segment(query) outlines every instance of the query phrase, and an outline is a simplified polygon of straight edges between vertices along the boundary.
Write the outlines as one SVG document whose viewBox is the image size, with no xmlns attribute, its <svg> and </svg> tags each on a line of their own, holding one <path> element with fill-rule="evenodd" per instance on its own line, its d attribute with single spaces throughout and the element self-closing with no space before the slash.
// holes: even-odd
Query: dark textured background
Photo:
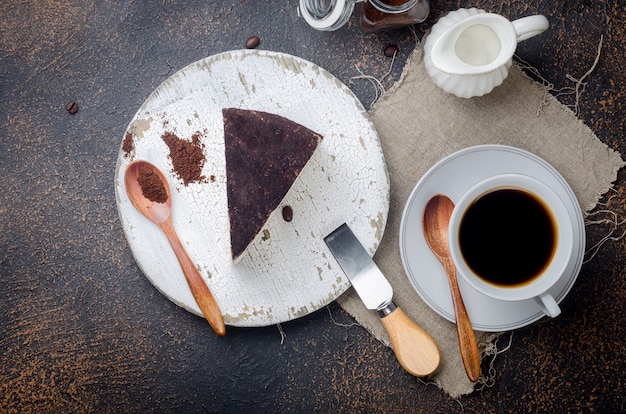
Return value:
<svg viewBox="0 0 626 414">
<path fill-rule="evenodd" d="M 607 242 L 583 268 L 576 285 L 562 304 L 563 314 L 555 320 L 545 319 L 513 333 L 511 350 L 483 363 L 483 370 L 493 361 L 495 385 L 454 401 L 433 385 L 424 385 L 400 369 L 392 353 L 359 327 L 346 328 L 332 322 L 350 324 L 352 320 L 336 303 L 304 318 L 283 324 L 284 342 L 277 327 L 254 329 L 229 328 L 226 338 L 217 338 L 205 321 L 175 306 L 156 291 L 136 266 L 123 234 L 116 209 L 113 180 L 117 155 L 127 123 L 152 90 L 176 71 L 198 59 L 227 50 L 242 48 L 250 34 L 262 38 L 259 48 L 293 54 L 321 65 L 351 87 L 367 107 L 375 95 L 368 81 L 349 81 L 358 71 L 381 78 L 392 62 L 381 53 L 388 43 L 400 45 L 400 54 L 384 84 L 391 87 L 416 41 L 409 29 L 366 35 L 353 23 L 333 33 L 317 33 L 296 16 L 297 0 L 195 1 L 103 1 L 3 1 L 0 5 L 0 267 L 0 411 L 50 413 L 77 412 L 429 412 L 591 412 L 624 412 L 626 253 L 624 239 Z M 558 88 L 575 86 L 566 76 L 581 77 L 592 65 L 601 35 L 605 36 L 601 59 L 581 95 L 579 116 L 606 145 L 625 154 L 626 4 L 622 1 L 546 1 L 540 2 L 506 1 L 433 1 L 430 19 L 415 28 L 418 38 L 445 11 L 472 5 L 515 18 L 540 12 L 550 18 L 550 31 L 519 45 L 518 54 Z M 622 170 L 608 206 L 624 220 L 626 173 Z M 588 227 L 588 246 L 592 246 L 612 229 L 607 224 Z M 74 115 L 67 114 L 65 104 L 74 99 L 81 109 Z M 558 98 L 569 106 L 574 103 L 573 95 Z M 498 345 L 508 345 L 508 333 Z"/>
</svg>

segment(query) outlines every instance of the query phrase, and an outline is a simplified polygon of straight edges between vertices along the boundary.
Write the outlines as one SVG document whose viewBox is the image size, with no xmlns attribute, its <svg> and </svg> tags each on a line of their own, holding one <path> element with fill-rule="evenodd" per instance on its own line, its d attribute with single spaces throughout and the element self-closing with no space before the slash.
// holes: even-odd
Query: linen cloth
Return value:
<svg viewBox="0 0 626 414">
<path fill-rule="evenodd" d="M 418 324 L 432 335 L 440 347 L 441 361 L 439 369 L 429 378 L 452 397 L 468 394 L 487 380 L 484 363 L 480 381 L 474 385 L 467 379 L 459 351 L 455 325 L 431 310 L 414 291 L 404 271 L 399 251 L 399 228 L 403 209 L 413 187 L 428 168 L 447 155 L 463 148 L 481 144 L 500 144 L 513 146 L 532 152 L 553 165 L 569 182 L 584 212 L 593 209 L 600 197 L 610 189 L 619 169 L 624 165 L 621 155 L 604 145 L 587 126 L 577 118 L 571 110 L 560 103 L 514 65 L 504 83 L 485 96 L 471 99 L 458 98 L 439 89 L 427 75 L 422 59 L 423 49 L 418 46 L 409 57 L 400 79 L 371 109 L 370 115 L 380 137 L 391 183 L 390 209 L 385 233 L 374 259 L 394 288 L 394 301 Z M 389 338 L 375 312 L 366 309 L 352 288 L 338 299 L 340 305 L 374 336 L 389 347 Z M 498 334 L 475 331 L 482 357 L 493 351 Z"/>
</svg>

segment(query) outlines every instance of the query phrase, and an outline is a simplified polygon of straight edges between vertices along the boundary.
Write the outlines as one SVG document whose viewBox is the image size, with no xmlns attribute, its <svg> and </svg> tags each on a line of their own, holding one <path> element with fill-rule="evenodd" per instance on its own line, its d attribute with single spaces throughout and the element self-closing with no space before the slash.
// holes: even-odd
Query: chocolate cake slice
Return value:
<svg viewBox="0 0 626 414">
<path fill-rule="evenodd" d="M 236 264 L 284 198 L 323 139 L 321 135 L 299 124 L 279 115 L 258 111 L 224 107 L 223 112 L 228 206 L 230 225 L 231 249 L 233 263 Z"/>
</svg>

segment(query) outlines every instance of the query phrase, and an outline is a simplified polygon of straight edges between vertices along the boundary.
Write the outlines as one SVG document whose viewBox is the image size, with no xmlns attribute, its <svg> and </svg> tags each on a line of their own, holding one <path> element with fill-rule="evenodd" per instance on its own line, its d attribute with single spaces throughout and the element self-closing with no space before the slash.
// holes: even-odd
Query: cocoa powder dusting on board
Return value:
<svg viewBox="0 0 626 414">
<path fill-rule="evenodd" d="M 159 177 L 152 169 L 143 167 L 139 169 L 138 177 L 138 182 L 142 190 L 143 196 L 151 201 L 159 203 L 165 203 L 168 199 L 168 195 L 165 186 Z"/>
<path fill-rule="evenodd" d="M 162 136 L 163 141 L 167 144 L 170 150 L 170 157 L 172 161 L 174 172 L 182 179 L 185 186 L 191 183 L 206 180 L 202 173 L 202 169 L 204 165 L 205 159 L 203 151 L 204 146 L 200 139 L 202 135 L 199 131 L 193 134 L 191 141 L 182 139 L 172 132 L 165 132 Z"/>
<path fill-rule="evenodd" d="M 122 148 L 126 157 L 129 157 L 132 152 L 134 148 L 134 144 L 133 135 L 131 132 L 127 132 L 123 141 Z"/>
</svg>

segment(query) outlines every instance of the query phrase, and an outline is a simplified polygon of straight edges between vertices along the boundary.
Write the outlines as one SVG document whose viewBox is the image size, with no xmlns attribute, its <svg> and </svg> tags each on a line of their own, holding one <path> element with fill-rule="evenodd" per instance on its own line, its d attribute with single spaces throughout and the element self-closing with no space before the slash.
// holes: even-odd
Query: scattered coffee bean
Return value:
<svg viewBox="0 0 626 414">
<path fill-rule="evenodd" d="M 399 48 L 397 45 L 393 44 L 388 44 L 384 49 L 384 55 L 387 57 L 392 57 L 397 53 L 399 52 Z"/>
<path fill-rule="evenodd" d="M 71 114 L 75 114 L 78 110 L 78 106 L 76 102 L 72 101 L 70 101 L 66 106 L 66 110 Z"/>
<path fill-rule="evenodd" d="M 291 222 L 293 218 L 293 210 L 291 206 L 284 206 L 282 210 L 282 214 L 284 221 L 289 222 Z"/>
<path fill-rule="evenodd" d="M 260 38 L 257 36 L 251 36 L 247 39 L 246 44 L 246 48 L 251 49 L 253 49 L 257 47 L 260 43 Z"/>
</svg>

